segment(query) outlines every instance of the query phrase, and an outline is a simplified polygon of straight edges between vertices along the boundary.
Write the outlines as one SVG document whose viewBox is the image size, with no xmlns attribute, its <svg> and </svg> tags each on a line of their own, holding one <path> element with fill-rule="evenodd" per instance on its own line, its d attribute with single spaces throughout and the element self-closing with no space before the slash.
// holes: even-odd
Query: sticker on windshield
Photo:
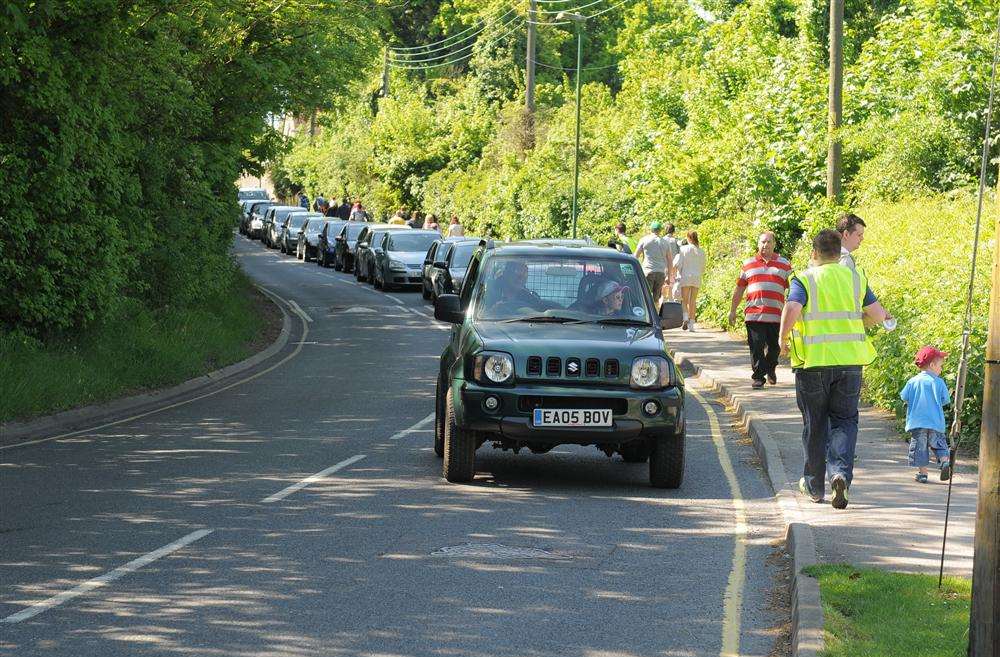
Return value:
<svg viewBox="0 0 1000 657">
<path fill-rule="evenodd" d="M 621 268 L 624 274 L 628 275 L 632 275 L 634 271 L 632 265 L 627 263 L 621 265 Z"/>
<path fill-rule="evenodd" d="M 639 317 L 643 317 L 645 313 L 644 309 L 642 307 L 636 306 L 637 307 L 633 307 L 632 311 L 635 316 Z"/>
</svg>

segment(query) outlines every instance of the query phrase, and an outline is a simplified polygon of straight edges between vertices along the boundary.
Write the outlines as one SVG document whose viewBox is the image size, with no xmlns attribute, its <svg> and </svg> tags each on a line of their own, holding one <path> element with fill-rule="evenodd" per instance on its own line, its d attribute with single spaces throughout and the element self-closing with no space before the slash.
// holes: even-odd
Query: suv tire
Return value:
<svg viewBox="0 0 1000 657">
<path fill-rule="evenodd" d="M 654 440 L 649 459 L 650 482 L 653 487 L 658 488 L 677 489 L 683 481 L 684 468 L 685 434 L 671 432 Z"/>
<path fill-rule="evenodd" d="M 445 412 L 445 408 L 441 392 L 441 385 L 440 378 L 436 384 L 435 399 L 434 446 L 434 451 L 437 457 L 443 457 L 444 453 Z"/>
<path fill-rule="evenodd" d="M 450 390 L 446 394 L 446 416 L 444 438 L 443 475 L 448 482 L 455 483 L 467 483 L 473 480 L 475 472 L 475 453 L 478 446 L 476 440 L 475 433 L 457 426 Z"/>
</svg>

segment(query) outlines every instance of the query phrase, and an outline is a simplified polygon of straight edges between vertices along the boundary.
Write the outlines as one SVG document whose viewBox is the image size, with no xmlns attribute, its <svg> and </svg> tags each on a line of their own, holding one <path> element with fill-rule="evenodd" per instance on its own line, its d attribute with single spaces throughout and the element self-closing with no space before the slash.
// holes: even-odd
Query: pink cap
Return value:
<svg viewBox="0 0 1000 657">
<path fill-rule="evenodd" d="M 932 361 L 939 358 L 946 358 L 948 354 L 933 347 L 929 346 L 923 346 L 917 353 L 914 360 L 915 363 L 918 367 L 923 368 L 927 366 Z"/>
</svg>

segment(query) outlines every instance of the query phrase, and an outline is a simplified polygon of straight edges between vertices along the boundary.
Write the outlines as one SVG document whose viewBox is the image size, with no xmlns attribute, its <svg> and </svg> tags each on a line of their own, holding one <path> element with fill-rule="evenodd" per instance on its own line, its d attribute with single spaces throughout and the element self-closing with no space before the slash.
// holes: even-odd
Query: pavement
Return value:
<svg viewBox="0 0 1000 657">
<path fill-rule="evenodd" d="M 896 428 L 892 414 L 869 406 L 862 406 L 855 472 L 847 510 L 837 511 L 827 504 L 816 505 L 797 492 L 804 462 L 801 439 L 802 425 L 795 398 L 793 374 L 787 366 L 779 366 L 777 385 L 754 391 L 751 387 L 749 351 L 746 342 L 719 330 L 700 329 L 695 332 L 671 332 L 670 343 L 677 357 L 688 360 L 725 391 L 731 402 L 740 406 L 743 414 L 764 426 L 778 449 L 785 470 L 773 484 L 776 493 L 789 492 L 795 497 L 797 518 L 813 530 L 818 561 L 822 563 L 843 563 L 901 571 L 936 575 L 939 570 L 948 483 L 939 481 L 932 467 L 928 485 L 914 482 L 914 469 L 907 465 L 907 444 Z M 974 464 L 961 463 L 961 455 L 953 484 L 945 566 L 945 574 L 971 578 L 978 475 Z"/>
<path fill-rule="evenodd" d="M 382 294 L 346 275 L 288 258 L 238 236 L 234 251 L 249 275 L 284 302 L 292 320 L 287 342 L 270 358 L 228 382 L 152 411 L 26 445 L 0 445 L 0 655 L 346 656 L 603 657 L 770 655 L 790 612 L 781 606 L 784 567 L 774 551 L 781 538 L 780 512 L 751 445 L 738 434 L 721 404 L 689 394 L 686 477 L 680 490 L 650 489 L 647 466 L 608 458 L 593 448 L 565 447 L 540 456 L 479 448 L 476 480 L 470 485 L 447 485 L 431 443 L 435 366 L 450 329 L 431 320 L 431 310 L 416 291 Z"/>
</svg>

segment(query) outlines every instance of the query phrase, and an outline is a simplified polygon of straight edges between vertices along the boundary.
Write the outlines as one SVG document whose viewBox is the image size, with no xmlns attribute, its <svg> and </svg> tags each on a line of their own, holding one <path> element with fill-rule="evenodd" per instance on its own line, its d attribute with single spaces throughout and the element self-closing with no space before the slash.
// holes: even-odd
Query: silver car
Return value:
<svg viewBox="0 0 1000 657">
<path fill-rule="evenodd" d="M 380 245 L 372 251 L 373 260 L 372 277 L 373 285 L 379 289 L 391 290 L 399 286 L 418 286 L 422 284 L 422 267 L 425 254 L 434 241 L 440 238 L 440 232 L 428 230 L 411 230 L 409 231 L 391 231 L 387 232 Z"/>
</svg>

